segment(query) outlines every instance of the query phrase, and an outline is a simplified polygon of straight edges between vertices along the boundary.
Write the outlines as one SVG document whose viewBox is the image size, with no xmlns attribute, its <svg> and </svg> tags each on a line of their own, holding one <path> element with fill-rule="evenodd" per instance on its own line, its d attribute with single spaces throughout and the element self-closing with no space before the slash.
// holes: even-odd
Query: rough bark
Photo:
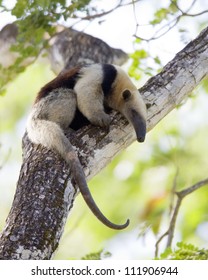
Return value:
<svg viewBox="0 0 208 280">
<path fill-rule="evenodd" d="M 125 52 L 120 49 L 112 48 L 102 40 L 90 35 L 83 32 L 77 31 L 71 28 L 65 28 L 64 31 L 62 26 L 62 32 L 58 32 L 59 27 L 57 25 L 57 32 L 50 41 L 50 46 L 48 50 L 44 50 L 44 58 L 41 58 L 42 53 L 39 54 L 39 59 L 49 60 L 52 70 L 55 74 L 59 74 L 63 69 L 65 69 L 76 66 L 77 64 L 96 63 L 111 63 L 119 65 L 123 64 L 128 60 L 128 56 Z M 13 44 L 17 42 L 18 28 L 14 22 L 3 27 L 0 31 L 0 64 L 6 68 L 12 65 L 19 56 L 20 58 L 20 54 L 16 52 L 12 52 L 10 49 Z M 32 57 L 25 59 L 22 63 L 22 65 L 26 66 L 32 63 L 37 58 Z M 30 41 L 25 43 L 30 44 Z"/>
<path fill-rule="evenodd" d="M 76 187 L 73 183 L 73 176 L 70 172 L 70 168 L 65 163 L 58 155 L 39 146 L 32 145 L 28 140 L 26 134 L 23 139 L 23 162 L 12 207 L 7 220 L 5 228 L 0 237 L 0 259 L 50 259 L 58 245 L 69 211 L 73 207 L 73 203 L 77 193 Z M 174 59 L 165 66 L 162 72 L 149 80 L 141 90 L 145 100 L 148 105 L 148 130 L 152 129 L 166 114 L 172 110 L 183 101 L 208 73 L 208 27 L 196 39 L 191 42 L 180 52 L 176 55 Z M 133 129 L 124 118 L 114 112 L 112 115 L 113 119 L 109 133 L 96 127 L 90 125 L 75 133 L 68 132 L 69 137 L 76 148 L 88 179 L 92 178 L 96 174 L 112 160 L 114 156 L 131 144 L 136 138 Z"/>
<path fill-rule="evenodd" d="M 83 32 L 77 31 L 71 28 L 68 28 L 57 34 L 53 43 L 49 51 L 49 56 L 52 70 L 57 74 L 61 72 L 63 69 L 67 69 L 75 66 L 78 64 L 80 65 L 92 63 L 112 63 L 117 65 L 121 65 L 125 63 L 128 59 L 128 55 L 120 49 L 116 49 L 111 47 L 103 41 L 97 38 Z"/>
</svg>

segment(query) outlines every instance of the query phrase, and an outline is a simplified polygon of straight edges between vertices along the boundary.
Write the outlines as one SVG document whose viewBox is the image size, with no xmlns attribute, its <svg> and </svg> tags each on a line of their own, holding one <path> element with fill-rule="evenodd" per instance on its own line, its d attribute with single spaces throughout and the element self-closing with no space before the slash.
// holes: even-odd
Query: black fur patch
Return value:
<svg viewBox="0 0 208 280">
<path fill-rule="evenodd" d="M 73 120 L 72 119 L 72 123 L 68 126 L 72 129 L 76 131 L 89 124 L 90 124 L 89 120 L 77 109 Z"/>
<path fill-rule="evenodd" d="M 117 75 L 117 71 L 115 67 L 113 65 L 109 64 L 104 64 L 102 65 L 103 71 L 103 80 L 101 86 L 105 97 L 111 93 L 112 85 L 115 80 Z"/>
</svg>

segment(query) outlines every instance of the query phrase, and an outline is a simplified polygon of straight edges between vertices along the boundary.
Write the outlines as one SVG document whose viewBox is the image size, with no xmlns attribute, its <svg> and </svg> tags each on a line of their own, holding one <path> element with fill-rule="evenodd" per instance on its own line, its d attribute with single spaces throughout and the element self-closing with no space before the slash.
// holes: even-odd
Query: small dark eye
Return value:
<svg viewBox="0 0 208 280">
<path fill-rule="evenodd" d="M 123 99 L 126 101 L 128 101 L 129 100 L 131 96 L 131 92 L 129 90 L 125 90 L 122 94 L 123 95 Z"/>
</svg>

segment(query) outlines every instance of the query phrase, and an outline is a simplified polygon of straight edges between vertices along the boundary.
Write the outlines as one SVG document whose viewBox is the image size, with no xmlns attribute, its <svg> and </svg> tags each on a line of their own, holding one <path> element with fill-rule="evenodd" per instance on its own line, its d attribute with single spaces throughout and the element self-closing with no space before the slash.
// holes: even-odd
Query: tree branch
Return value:
<svg viewBox="0 0 208 280">
<path fill-rule="evenodd" d="M 168 230 L 160 237 L 156 243 L 156 247 L 155 256 L 156 258 L 158 255 L 158 248 L 159 244 L 163 239 L 165 236 L 169 236 L 168 237 L 166 248 L 171 247 L 174 235 L 175 227 L 176 222 L 180 207 L 184 198 L 188 195 L 202 187 L 203 187 L 208 184 L 208 178 L 198 182 L 192 186 L 185 189 L 179 192 L 175 192 L 176 196 L 177 194 L 177 199 L 176 206 L 175 206 Z"/>
<path fill-rule="evenodd" d="M 196 0 L 194 0 L 186 11 L 183 11 L 179 6 L 177 2 L 173 1 L 171 1 L 176 7 L 180 13 L 176 16 L 171 19 L 166 23 L 159 28 L 150 38 L 144 38 L 136 35 L 139 26 L 137 23 L 137 26 L 136 31 L 134 36 L 139 39 L 147 42 L 159 39 L 160 38 L 166 34 L 178 24 L 183 17 L 197 17 L 202 15 L 206 13 L 208 13 L 208 10 L 204 10 L 198 13 L 192 14 L 188 12 L 193 8 L 193 7 L 196 2 Z"/>
<path fill-rule="evenodd" d="M 69 166 L 56 154 L 40 146 L 36 146 L 31 144 L 25 134 L 23 141 L 23 163 L 21 169 L 14 201 L 4 229 L 0 236 L 0 259 L 49 259 L 52 255 L 57 247 L 69 212 L 72 209 L 74 200 L 77 194 L 77 189 L 74 185 L 73 176 L 70 172 Z M 184 100 L 208 73 L 208 27 L 196 39 L 191 42 L 180 52 L 175 57 L 172 61 L 167 64 L 161 73 L 151 78 L 141 90 L 142 95 L 149 106 L 148 113 L 148 130 L 152 129 L 155 125 Z M 109 132 L 90 125 L 72 134 L 69 130 L 67 135 L 77 151 L 86 174 L 88 180 L 94 176 L 103 168 L 122 150 L 131 144 L 136 138 L 134 130 L 122 116 L 117 113 L 112 113 L 112 121 Z"/>
</svg>

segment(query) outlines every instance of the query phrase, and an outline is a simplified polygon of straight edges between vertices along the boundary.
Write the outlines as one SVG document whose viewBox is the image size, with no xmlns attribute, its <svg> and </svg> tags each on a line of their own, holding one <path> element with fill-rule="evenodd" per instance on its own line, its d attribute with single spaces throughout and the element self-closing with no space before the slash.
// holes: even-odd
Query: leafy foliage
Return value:
<svg viewBox="0 0 208 280">
<path fill-rule="evenodd" d="M 100 260 L 104 258 L 107 258 L 111 256 L 112 255 L 108 252 L 103 253 L 102 249 L 101 251 L 100 251 L 96 253 L 87 254 L 87 255 L 82 258 L 82 260 Z"/>
<path fill-rule="evenodd" d="M 18 35 L 16 39 L 16 43 L 11 47 L 11 51 L 17 53 L 17 58 L 13 65 L 9 66 L 8 68 L 4 68 L 0 64 L 0 70 L 2 74 L 0 78 L 0 93 L 4 94 L 4 87 L 8 82 L 13 80 L 15 76 L 25 70 L 25 61 L 29 59 L 32 64 L 42 51 L 48 48 L 50 39 L 56 32 L 56 27 L 55 27 L 60 20 L 66 20 L 69 18 L 77 17 L 76 13 L 79 11 L 85 12 L 87 14 L 89 13 L 89 9 L 88 5 L 91 0 L 70 1 L 72 2 L 68 6 L 68 1 L 64 0 L 59 1 L 55 0 L 50 1 L 48 0 L 17 0 L 16 4 L 11 10 L 11 14 L 16 17 L 16 24 L 18 28 Z M 1 0 L 0 5 L 1 11 L 9 11 Z"/>
<path fill-rule="evenodd" d="M 88 254 L 81 259 L 83 260 L 101 260 L 101 255 L 102 251 L 100 251 L 96 253 L 92 253 Z"/>
<path fill-rule="evenodd" d="M 196 5 L 197 1 L 190 1 L 190 3 L 183 4 L 187 1 L 169 0 L 171 1 L 164 1 L 150 17 L 143 23 L 138 21 L 134 36 L 136 37 L 135 44 L 135 50 L 133 54 L 131 54 L 132 63 L 131 64 L 129 74 L 136 79 L 141 79 L 142 75 L 145 74 L 149 76 L 153 76 L 159 71 L 160 71 L 163 65 L 159 56 L 155 54 L 154 50 L 151 50 L 151 46 L 155 46 L 152 42 L 160 38 L 169 33 L 175 28 L 180 36 L 180 41 L 186 44 L 190 41 L 190 30 L 184 22 L 180 26 L 180 22 L 187 17 L 195 17 L 200 16 L 208 12 L 208 10 L 203 10 L 203 6 L 201 12 L 197 13 L 192 12 L 192 8 Z M 206 18 L 203 24 L 205 28 L 206 25 Z M 146 29 L 141 28 L 146 26 Z M 141 30 L 143 32 L 138 32 Z"/>
<path fill-rule="evenodd" d="M 13 8 L 8 9 L 5 1 L 0 1 L 0 13 L 5 11 L 9 12 L 16 17 L 16 22 L 19 32 L 16 43 L 11 50 L 18 54 L 18 58 L 13 65 L 5 69 L 0 66 L 0 71 L 3 73 L 0 77 L 0 94 L 4 94 L 4 87 L 8 82 L 13 80 L 15 76 L 25 70 L 25 61 L 30 60 L 30 63 L 34 62 L 38 55 L 48 48 L 49 42 L 56 32 L 56 26 L 59 24 L 68 25 L 68 19 L 84 19 L 89 21 L 106 14 L 101 8 L 100 10 L 95 0 L 74 0 L 70 1 L 64 0 L 17 0 Z M 148 49 L 148 45 L 144 44 L 165 34 L 176 25 L 177 25 L 181 18 L 187 16 L 193 16 L 188 14 L 189 10 L 194 6 L 195 2 L 189 4 L 189 8 L 183 11 L 178 4 L 182 4 L 177 0 L 168 0 L 157 9 L 146 24 L 152 27 L 156 31 L 152 38 L 144 39 L 138 36 L 136 30 L 135 35 L 136 39 L 135 44 L 135 52 L 130 55 L 132 62 L 129 71 L 129 75 L 139 80 L 144 73 L 149 76 L 155 75 L 163 66 L 160 57 L 151 53 Z M 117 8 L 129 4 L 136 5 L 136 1 L 121 1 L 112 11 Z M 188 31 L 184 26 L 178 29 L 179 33 L 184 34 Z M 182 34 L 181 38 L 185 41 Z"/>
<path fill-rule="evenodd" d="M 147 51 L 148 48 L 143 43 L 140 39 L 136 39 L 135 42 L 135 47 L 136 49 L 134 53 L 130 54 L 131 64 L 128 71 L 129 75 L 137 80 L 140 80 L 143 76 L 144 74 L 148 76 L 152 76 L 156 74 L 161 70 L 162 66 L 162 62 L 158 56 L 153 57 L 149 51 Z"/>
<path fill-rule="evenodd" d="M 161 255 L 159 259 L 162 260 L 204 260 L 208 260 L 208 250 L 207 250 L 203 248 L 201 249 L 191 244 L 187 244 L 182 242 L 178 242 L 177 245 L 178 249 L 174 250 L 170 249 L 172 248 L 165 249 L 167 250 L 163 253 Z"/>
<path fill-rule="evenodd" d="M 154 14 L 154 19 L 150 21 L 150 24 L 155 25 L 160 24 L 162 21 L 167 20 L 178 12 L 179 12 L 178 6 L 177 4 L 178 0 L 173 0 L 175 1 L 170 1 L 169 5 L 168 6 L 164 8 L 164 7 L 158 9 Z"/>
</svg>

